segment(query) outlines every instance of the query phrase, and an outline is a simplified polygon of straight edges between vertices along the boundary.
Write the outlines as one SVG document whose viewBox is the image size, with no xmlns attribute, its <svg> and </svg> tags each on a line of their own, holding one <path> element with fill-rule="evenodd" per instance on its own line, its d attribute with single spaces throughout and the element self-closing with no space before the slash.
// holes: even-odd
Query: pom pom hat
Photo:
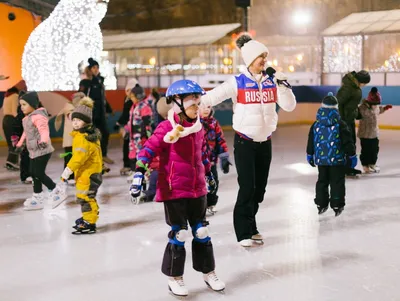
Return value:
<svg viewBox="0 0 400 301">
<path fill-rule="evenodd" d="M 79 119 L 83 121 L 88 124 L 92 123 L 92 119 L 93 101 L 89 97 L 85 97 L 80 100 L 79 104 L 73 112 L 71 116 L 72 119 L 75 118 Z"/>
<path fill-rule="evenodd" d="M 252 64 L 255 59 L 264 53 L 269 53 L 269 51 L 267 47 L 263 44 L 259 42 L 254 40 L 248 35 L 245 34 L 241 36 L 236 40 L 236 44 L 241 51 L 242 56 L 245 63 L 246 67 L 248 67 Z"/>
<path fill-rule="evenodd" d="M 323 108 L 338 109 L 338 103 L 337 99 L 333 94 L 332 92 L 329 92 L 327 96 L 323 98 L 322 102 L 322 106 Z"/>
</svg>

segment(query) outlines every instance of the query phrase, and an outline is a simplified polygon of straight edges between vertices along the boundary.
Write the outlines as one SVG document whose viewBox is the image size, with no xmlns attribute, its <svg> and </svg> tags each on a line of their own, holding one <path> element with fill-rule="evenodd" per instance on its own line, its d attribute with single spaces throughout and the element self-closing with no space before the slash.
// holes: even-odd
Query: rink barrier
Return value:
<svg viewBox="0 0 400 301">
<path fill-rule="evenodd" d="M 322 99 L 330 92 L 336 93 L 339 88 L 338 86 L 297 86 L 292 88 L 298 102 L 296 109 L 292 112 L 286 112 L 277 108 L 279 117 L 278 126 L 284 126 L 311 125 L 315 120 L 316 113 L 320 105 Z M 400 130 L 400 119 L 396 116 L 400 116 L 400 87 L 392 87 L 378 87 L 383 99 L 382 105 L 391 104 L 395 107 L 380 116 L 379 121 L 380 129 Z M 56 142 L 62 140 L 63 130 L 56 131 L 54 127 L 54 120 L 56 115 L 75 92 L 69 91 L 64 91 L 60 92 L 39 92 L 39 97 L 41 101 L 51 115 L 49 123 L 52 141 Z M 113 127 L 120 116 L 123 106 L 125 97 L 125 90 L 116 90 L 114 91 L 106 91 L 106 96 L 115 113 L 107 117 L 108 126 L 112 137 L 118 137 L 119 134 L 113 131 Z M 232 104 L 231 100 L 227 100 L 215 107 L 215 116 L 219 121 L 223 129 L 227 131 L 232 130 Z M 1 109 L 0 114 L 0 141 L 0 145 L 5 145 L 5 141 L 2 139 L 3 135 L 2 124 L 3 115 Z M 363 97 L 366 97 L 372 87 L 368 86 L 363 89 Z M 4 92 L 0 92 L 0 105 L 2 107 Z M 150 93 L 150 89 L 146 89 L 146 93 Z"/>
</svg>

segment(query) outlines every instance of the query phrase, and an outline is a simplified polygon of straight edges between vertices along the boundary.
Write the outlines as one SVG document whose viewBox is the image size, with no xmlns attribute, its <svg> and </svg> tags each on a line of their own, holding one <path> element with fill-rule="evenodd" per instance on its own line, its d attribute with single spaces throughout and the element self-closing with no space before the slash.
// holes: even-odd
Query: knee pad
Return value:
<svg viewBox="0 0 400 301">
<path fill-rule="evenodd" d="M 187 239 L 189 235 L 188 230 L 186 229 L 182 229 L 180 226 L 174 225 L 171 227 L 172 231 L 170 232 L 169 239 L 169 243 L 180 246 L 184 246 L 185 242 Z"/>
<path fill-rule="evenodd" d="M 206 227 L 208 224 L 208 222 L 199 222 L 199 223 L 195 225 L 192 229 L 193 236 L 195 241 L 202 243 L 207 243 L 211 239 L 209 236 L 209 231 L 207 227 Z"/>
</svg>

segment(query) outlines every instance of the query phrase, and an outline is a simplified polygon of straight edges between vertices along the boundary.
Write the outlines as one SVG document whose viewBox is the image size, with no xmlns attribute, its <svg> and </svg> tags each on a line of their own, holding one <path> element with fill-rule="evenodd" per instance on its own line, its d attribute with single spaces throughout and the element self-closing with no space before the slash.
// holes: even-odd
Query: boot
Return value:
<svg viewBox="0 0 400 301">
<path fill-rule="evenodd" d="M 220 280 L 217 276 L 215 272 L 216 271 L 213 271 L 207 274 L 203 274 L 203 276 L 204 280 L 207 285 L 208 286 L 215 291 L 223 291 L 225 288 L 225 283 Z"/>
<path fill-rule="evenodd" d="M 77 230 L 71 233 L 73 234 L 91 234 L 96 233 L 96 224 L 91 224 L 82 219 L 82 222 L 74 227 L 72 227 L 76 229 Z M 75 222 L 78 222 L 79 218 L 78 220 Z"/>
<path fill-rule="evenodd" d="M 169 277 L 168 280 L 168 285 L 169 289 L 174 295 L 179 296 L 187 296 L 188 294 L 188 290 L 183 280 L 183 277 L 181 276 L 179 277 Z"/>
<path fill-rule="evenodd" d="M 42 210 L 44 207 L 44 200 L 45 198 L 43 192 L 41 193 L 33 193 L 33 195 L 32 197 L 27 199 L 24 203 L 24 210 L 29 211 L 38 210 Z"/>
</svg>

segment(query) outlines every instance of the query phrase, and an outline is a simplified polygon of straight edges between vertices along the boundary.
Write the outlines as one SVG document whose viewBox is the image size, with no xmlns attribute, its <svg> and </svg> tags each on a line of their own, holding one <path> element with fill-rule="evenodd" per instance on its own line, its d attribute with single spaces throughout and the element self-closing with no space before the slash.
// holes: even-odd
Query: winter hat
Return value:
<svg viewBox="0 0 400 301">
<path fill-rule="evenodd" d="M 20 99 L 21 99 L 27 102 L 32 108 L 37 109 L 39 106 L 39 100 L 38 93 L 34 91 L 33 92 L 29 92 L 23 95 Z"/>
<path fill-rule="evenodd" d="M 74 94 L 73 93 L 72 100 L 71 98 L 72 104 L 75 106 L 73 107 L 77 107 L 79 104 L 80 100 L 84 98 L 85 97 L 87 96 L 82 92 L 78 92 Z"/>
<path fill-rule="evenodd" d="M 242 35 L 236 40 L 236 44 L 241 51 L 242 56 L 245 63 L 246 67 L 249 67 L 256 58 L 264 53 L 269 53 L 269 51 L 267 47 L 263 44 L 259 42 L 254 40 L 248 35 Z"/>
<path fill-rule="evenodd" d="M 71 119 L 76 118 L 81 120 L 88 124 L 92 123 L 93 100 L 88 97 L 83 97 L 80 101 L 78 106 L 76 107 L 71 116 Z"/>
<path fill-rule="evenodd" d="M 95 66 L 99 66 L 99 63 L 92 58 L 89 58 L 89 60 L 88 58 L 89 68 L 91 68 Z"/>
<path fill-rule="evenodd" d="M 367 71 L 363 70 L 362 70 L 355 74 L 355 77 L 360 84 L 367 84 L 369 83 L 371 79 L 370 75 Z"/>
<path fill-rule="evenodd" d="M 375 87 L 373 87 L 369 93 L 367 98 L 367 102 L 373 105 L 378 105 L 380 104 L 382 99 L 380 93 L 379 93 L 377 88 Z"/>
<path fill-rule="evenodd" d="M 329 92 L 328 95 L 323 98 L 322 102 L 322 106 L 323 108 L 338 109 L 338 103 L 337 99 L 333 94 L 332 92 Z"/>
<path fill-rule="evenodd" d="M 125 89 L 125 91 L 129 92 L 130 91 L 138 84 L 139 84 L 138 80 L 135 78 L 131 78 L 127 83 Z"/>
<path fill-rule="evenodd" d="M 131 93 L 133 93 L 139 101 L 140 100 L 141 100 L 145 98 L 145 92 L 143 88 L 138 84 L 137 84 L 131 89 Z"/>
</svg>

